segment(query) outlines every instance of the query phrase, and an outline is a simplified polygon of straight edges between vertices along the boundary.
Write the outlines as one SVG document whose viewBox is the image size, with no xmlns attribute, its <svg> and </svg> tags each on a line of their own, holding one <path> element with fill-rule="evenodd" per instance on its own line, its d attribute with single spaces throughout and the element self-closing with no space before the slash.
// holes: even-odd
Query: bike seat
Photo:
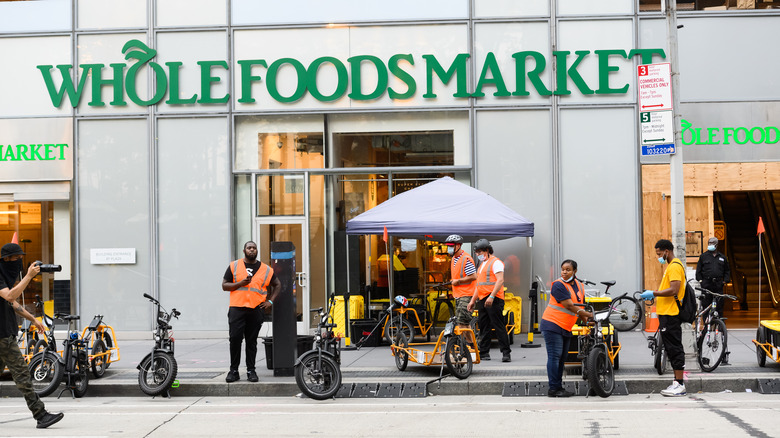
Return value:
<svg viewBox="0 0 780 438">
<path fill-rule="evenodd" d="M 610 287 L 615 285 L 616 283 L 616 281 L 613 280 L 609 281 L 604 281 L 600 283 L 606 286 L 610 286 Z"/>
<path fill-rule="evenodd" d="M 79 320 L 80 318 L 80 316 L 76 315 L 58 315 L 57 318 L 64 321 L 70 321 Z"/>
</svg>

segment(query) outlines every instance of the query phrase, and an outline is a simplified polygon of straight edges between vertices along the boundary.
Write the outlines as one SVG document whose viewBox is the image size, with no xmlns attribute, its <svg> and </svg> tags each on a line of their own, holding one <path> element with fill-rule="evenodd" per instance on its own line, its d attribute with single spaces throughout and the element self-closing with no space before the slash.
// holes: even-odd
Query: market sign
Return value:
<svg viewBox="0 0 780 438">
<path fill-rule="evenodd" d="M 468 87 L 468 53 L 458 54 L 450 64 L 443 63 L 433 54 L 424 54 L 421 61 L 410 54 L 396 54 L 384 59 L 370 55 L 352 56 L 345 61 L 331 56 L 318 57 L 306 65 L 295 58 L 237 60 L 240 81 L 235 88 L 240 91 L 239 104 L 256 102 L 252 92 L 253 84 L 263 83 L 272 99 L 282 103 L 295 103 L 308 94 L 322 102 L 335 101 L 345 96 L 360 101 L 377 99 L 385 95 L 394 100 L 407 100 L 417 93 L 418 84 L 410 71 L 425 68 L 424 100 L 437 98 L 433 86 L 455 82 L 456 88 L 453 98 L 485 97 L 485 87 L 495 91 L 491 95 L 499 97 L 522 97 L 531 95 L 527 82 L 531 84 L 535 93 L 541 96 L 573 94 L 569 87 L 569 80 L 582 95 L 628 93 L 629 84 L 611 85 L 610 76 L 621 68 L 611 63 L 616 59 L 629 63 L 638 55 L 642 64 L 650 64 L 655 56 L 665 57 L 664 49 L 603 50 L 553 51 L 555 77 L 553 89 L 548 89 L 541 79 L 549 62 L 541 52 L 521 51 L 511 55 L 515 67 L 514 78 L 502 72 L 495 54 L 489 51 L 482 65 L 476 66 L 479 76 L 473 89 Z M 214 70 L 230 70 L 225 60 L 198 61 L 201 93 L 182 97 L 180 91 L 180 77 L 190 71 L 182 71 L 183 62 L 165 62 L 164 66 L 152 61 L 158 53 L 138 40 L 130 40 L 122 48 L 126 61 L 136 60 L 132 64 L 112 63 L 107 70 L 105 64 L 80 64 L 80 74 L 73 75 L 74 65 L 37 65 L 52 103 L 57 108 L 67 99 L 71 106 L 77 107 L 86 94 L 89 106 L 106 106 L 101 93 L 104 87 L 112 89 L 111 106 L 126 106 L 128 99 L 137 105 L 148 106 L 162 102 L 174 105 L 223 104 L 229 101 L 231 95 L 212 96 L 212 85 L 221 80 Z M 582 60 L 595 55 L 598 63 L 598 84 L 588 84 L 577 70 Z M 146 74 L 141 67 L 148 67 L 154 79 L 153 95 L 148 98 L 140 97 L 136 82 L 138 77 Z M 323 66 L 336 71 L 337 81 L 324 90 L 317 80 L 319 72 Z M 295 90 L 284 96 L 280 90 L 278 84 L 294 74 Z M 376 84 L 362 84 L 362 72 L 370 67 L 376 75 Z M 406 85 L 398 90 L 389 85 L 391 76 Z M 91 87 L 86 87 L 87 78 L 91 78 Z"/>
<path fill-rule="evenodd" d="M 66 181 L 72 179 L 74 163 L 73 159 L 74 153 L 72 127 L 72 121 L 65 118 L 25 118 L 0 120 L 0 182 L 47 181 Z"/>
<path fill-rule="evenodd" d="M 774 126 L 760 127 L 722 127 L 694 128 L 691 123 L 684 119 L 681 120 L 682 133 L 682 145 L 730 145 L 732 144 L 743 145 L 748 143 L 756 145 L 761 144 L 777 144 L 780 140 L 780 128 Z"/>
</svg>

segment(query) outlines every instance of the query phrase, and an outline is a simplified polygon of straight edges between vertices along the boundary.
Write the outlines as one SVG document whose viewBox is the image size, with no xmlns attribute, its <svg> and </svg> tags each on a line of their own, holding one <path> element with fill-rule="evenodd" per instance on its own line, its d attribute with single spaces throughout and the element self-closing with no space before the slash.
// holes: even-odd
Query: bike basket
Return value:
<svg viewBox="0 0 780 438">
<path fill-rule="evenodd" d="M 88 327 L 88 329 L 93 331 L 97 329 L 98 327 L 102 322 L 102 315 L 96 315 L 90 323 Z"/>
</svg>

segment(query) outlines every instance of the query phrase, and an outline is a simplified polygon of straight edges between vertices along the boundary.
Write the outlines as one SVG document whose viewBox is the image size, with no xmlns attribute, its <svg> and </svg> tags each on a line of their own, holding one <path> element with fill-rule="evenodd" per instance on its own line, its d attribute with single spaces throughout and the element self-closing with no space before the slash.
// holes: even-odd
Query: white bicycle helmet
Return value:
<svg viewBox="0 0 780 438">
<path fill-rule="evenodd" d="M 448 245 L 462 244 L 463 242 L 463 238 L 459 235 L 454 234 L 449 236 L 445 239 L 445 244 Z"/>
</svg>

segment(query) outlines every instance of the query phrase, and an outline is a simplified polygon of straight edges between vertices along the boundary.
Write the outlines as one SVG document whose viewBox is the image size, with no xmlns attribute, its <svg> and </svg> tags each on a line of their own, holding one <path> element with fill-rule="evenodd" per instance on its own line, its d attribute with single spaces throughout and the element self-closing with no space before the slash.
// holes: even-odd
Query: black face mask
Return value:
<svg viewBox="0 0 780 438">
<path fill-rule="evenodd" d="M 22 259 L 14 261 L 4 261 L 0 260 L 0 273 L 4 278 L 9 288 L 18 280 L 22 271 L 24 267 Z"/>
</svg>

